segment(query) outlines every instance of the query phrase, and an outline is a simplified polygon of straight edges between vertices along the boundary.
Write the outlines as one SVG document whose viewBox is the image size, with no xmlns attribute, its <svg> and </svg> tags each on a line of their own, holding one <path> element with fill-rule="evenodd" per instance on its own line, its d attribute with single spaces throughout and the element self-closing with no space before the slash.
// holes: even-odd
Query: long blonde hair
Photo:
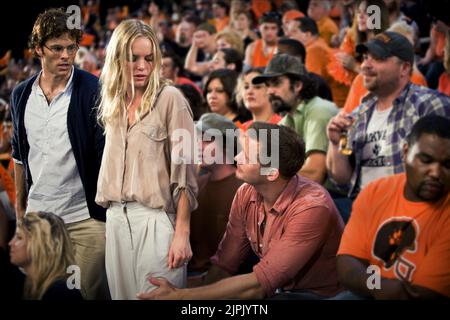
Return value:
<svg viewBox="0 0 450 320">
<path fill-rule="evenodd" d="M 75 264 L 73 247 L 64 223 L 61 218 L 51 213 L 41 212 L 29 212 L 23 219 L 18 221 L 17 227 L 18 231 L 23 233 L 27 240 L 27 252 L 30 256 L 31 264 L 25 283 L 24 292 L 24 299 L 41 299 L 44 294 L 47 290 L 56 280 L 65 279 L 67 276 L 67 267 Z"/>
<path fill-rule="evenodd" d="M 127 84 L 126 66 L 129 60 L 132 56 L 132 52 L 131 48 L 133 41 L 139 37 L 147 38 L 151 43 L 154 58 L 153 67 L 147 87 L 142 98 L 141 103 L 136 110 L 136 119 L 140 120 L 150 109 L 160 89 L 168 82 L 160 78 L 161 59 L 161 52 L 156 34 L 151 27 L 139 20 L 133 19 L 129 19 L 120 23 L 113 33 L 106 50 L 106 55 L 105 62 L 100 79 L 101 87 L 101 98 L 98 117 L 101 123 L 105 125 L 106 130 L 119 118 L 121 108 L 127 107 L 126 102 L 128 82 Z M 134 98 L 135 94 L 133 77 L 131 73 L 131 85 L 132 91 L 131 102 Z"/>
</svg>

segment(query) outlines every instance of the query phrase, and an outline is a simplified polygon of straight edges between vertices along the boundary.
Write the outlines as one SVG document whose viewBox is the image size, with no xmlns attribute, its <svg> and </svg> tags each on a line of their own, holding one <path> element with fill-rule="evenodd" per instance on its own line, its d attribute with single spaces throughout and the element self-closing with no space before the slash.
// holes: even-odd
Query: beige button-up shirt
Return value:
<svg viewBox="0 0 450 320">
<path fill-rule="evenodd" d="M 181 190 L 185 190 L 191 212 L 197 207 L 196 197 L 198 190 L 195 173 L 194 155 L 192 151 L 195 147 L 194 128 L 192 113 L 187 101 L 179 90 L 172 86 L 164 86 L 153 108 L 139 121 L 128 127 L 127 112 L 123 112 L 115 126 L 107 129 L 101 167 L 99 175 L 96 202 L 103 207 L 108 207 L 110 202 L 136 201 L 150 208 L 161 209 L 168 213 L 176 213 L 176 209 Z M 184 148 L 180 148 L 178 136 L 181 130 L 184 134 Z M 180 151 L 172 154 L 174 149 Z"/>
</svg>

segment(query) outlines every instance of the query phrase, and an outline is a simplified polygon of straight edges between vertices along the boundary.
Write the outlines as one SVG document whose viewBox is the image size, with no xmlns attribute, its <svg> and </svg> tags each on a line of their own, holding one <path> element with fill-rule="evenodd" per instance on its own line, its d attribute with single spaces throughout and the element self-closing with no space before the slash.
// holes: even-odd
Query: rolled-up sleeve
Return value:
<svg viewBox="0 0 450 320">
<path fill-rule="evenodd" d="M 173 204 L 177 204 L 182 190 L 184 190 L 189 203 L 189 207 L 191 212 L 196 209 L 198 205 L 197 198 L 198 189 L 196 176 L 194 150 L 196 143 L 194 133 L 194 124 L 191 110 L 187 101 L 178 90 L 174 88 L 170 88 L 167 105 L 169 112 L 167 120 L 167 124 L 169 140 L 170 164 L 170 187 L 172 192 Z"/>
</svg>

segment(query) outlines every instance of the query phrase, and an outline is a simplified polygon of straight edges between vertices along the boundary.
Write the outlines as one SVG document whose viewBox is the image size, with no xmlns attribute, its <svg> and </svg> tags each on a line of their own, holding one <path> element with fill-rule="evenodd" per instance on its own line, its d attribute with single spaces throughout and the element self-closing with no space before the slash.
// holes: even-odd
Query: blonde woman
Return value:
<svg viewBox="0 0 450 320">
<path fill-rule="evenodd" d="M 54 214 L 42 212 L 29 212 L 18 222 L 15 235 L 10 242 L 10 255 L 11 263 L 21 268 L 25 272 L 26 276 L 24 294 L 24 299 L 47 300 L 83 300 L 79 290 L 75 288 L 70 289 L 67 282 L 68 272 L 67 274 L 68 267 L 75 264 L 73 247 L 63 220 Z"/>
<path fill-rule="evenodd" d="M 179 287 L 185 286 L 186 266 L 192 255 L 189 239 L 190 212 L 197 207 L 196 196 L 197 189 L 194 165 L 189 152 L 179 147 L 180 152 L 174 152 L 178 145 L 176 135 L 181 132 L 187 145 L 194 146 L 194 126 L 190 107 L 179 90 L 160 78 L 161 54 L 155 32 L 147 25 L 137 20 L 125 20 L 114 31 L 107 49 L 105 64 L 100 81 L 102 86 L 99 117 L 105 128 L 106 140 L 98 183 L 96 202 L 100 205 L 108 208 L 106 228 L 106 268 L 111 297 L 115 299 L 135 299 L 138 292 L 149 291 L 155 287 L 147 280 L 149 276 L 167 276 Z"/>
</svg>

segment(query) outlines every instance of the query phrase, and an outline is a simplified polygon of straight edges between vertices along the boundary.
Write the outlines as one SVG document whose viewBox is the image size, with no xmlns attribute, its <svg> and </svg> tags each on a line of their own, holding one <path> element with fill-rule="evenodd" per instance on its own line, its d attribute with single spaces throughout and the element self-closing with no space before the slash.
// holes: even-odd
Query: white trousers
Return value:
<svg viewBox="0 0 450 320">
<path fill-rule="evenodd" d="M 186 266 L 170 270 L 168 268 L 168 254 L 174 234 L 174 226 L 175 214 L 167 214 L 162 210 L 148 208 L 136 202 L 131 202 L 124 204 L 113 202 L 107 212 L 106 231 L 106 250 L 105 254 L 107 278 L 112 300 L 136 299 L 136 293 L 152 291 L 156 287 L 147 280 L 149 276 L 165 278 L 175 286 L 181 288 L 186 286 Z"/>
</svg>

